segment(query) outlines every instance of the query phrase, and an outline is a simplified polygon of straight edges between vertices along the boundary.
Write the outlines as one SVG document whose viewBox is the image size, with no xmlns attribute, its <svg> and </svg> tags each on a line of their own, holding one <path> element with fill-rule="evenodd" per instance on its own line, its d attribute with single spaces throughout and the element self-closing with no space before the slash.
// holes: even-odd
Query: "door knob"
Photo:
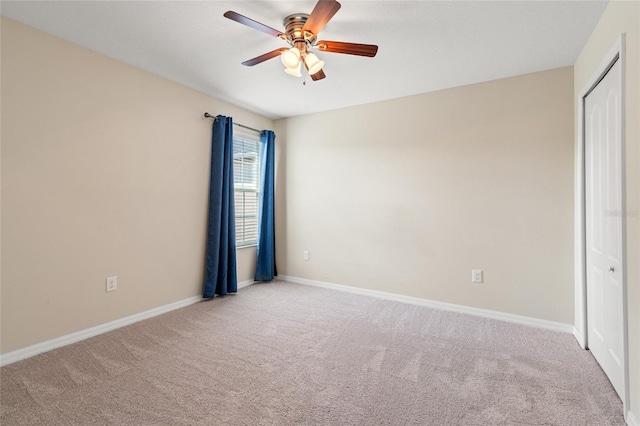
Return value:
<svg viewBox="0 0 640 426">
<path fill-rule="evenodd" d="M 609 272 L 614 272 L 615 270 L 616 269 L 612 266 L 610 267 L 609 268 Z"/>
</svg>

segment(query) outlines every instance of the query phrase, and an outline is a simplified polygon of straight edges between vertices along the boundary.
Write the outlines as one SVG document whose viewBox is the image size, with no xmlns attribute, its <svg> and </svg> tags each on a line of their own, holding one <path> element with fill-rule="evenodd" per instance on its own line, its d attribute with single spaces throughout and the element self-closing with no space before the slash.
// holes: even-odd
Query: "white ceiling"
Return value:
<svg viewBox="0 0 640 426">
<path fill-rule="evenodd" d="M 308 76 L 304 86 L 302 79 L 285 74 L 278 57 L 253 67 L 242 66 L 241 62 L 286 45 L 283 41 L 222 17 L 225 11 L 232 10 L 281 31 L 283 18 L 292 13 L 310 13 L 316 1 L 5 1 L 0 4 L 3 15 L 124 62 L 273 119 L 288 117 L 432 91 L 570 65 L 574 63 L 605 8 L 607 1 L 371 1 L 341 0 L 342 7 L 319 35 L 319 39 L 380 45 L 377 57 L 369 58 L 325 52 L 317 55 L 325 60 L 326 79 L 314 83 Z"/>
</svg>

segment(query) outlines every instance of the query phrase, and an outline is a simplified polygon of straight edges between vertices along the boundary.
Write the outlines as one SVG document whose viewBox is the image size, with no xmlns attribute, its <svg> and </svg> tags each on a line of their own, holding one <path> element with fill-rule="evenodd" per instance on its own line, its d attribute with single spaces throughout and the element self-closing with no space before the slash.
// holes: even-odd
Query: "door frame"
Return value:
<svg viewBox="0 0 640 426">
<path fill-rule="evenodd" d="M 578 110 L 578 131 L 575 147 L 575 234 L 574 248 L 575 260 L 575 318 L 574 335 L 583 349 L 588 349 L 587 281 L 586 276 L 586 237 L 585 150 L 585 100 L 588 95 L 604 77 L 616 61 L 620 61 L 621 69 L 620 115 L 621 119 L 621 171 L 621 225 L 622 259 L 623 263 L 622 274 L 622 296 L 623 300 L 622 311 L 622 327 L 621 334 L 623 341 L 623 395 L 621 395 L 625 420 L 629 409 L 629 376 L 627 324 L 628 320 L 627 309 L 627 292 L 626 271 L 627 263 L 626 240 L 626 189 L 625 180 L 626 172 L 625 157 L 625 34 L 622 33 L 604 57 L 580 92 L 577 98 Z"/>
</svg>

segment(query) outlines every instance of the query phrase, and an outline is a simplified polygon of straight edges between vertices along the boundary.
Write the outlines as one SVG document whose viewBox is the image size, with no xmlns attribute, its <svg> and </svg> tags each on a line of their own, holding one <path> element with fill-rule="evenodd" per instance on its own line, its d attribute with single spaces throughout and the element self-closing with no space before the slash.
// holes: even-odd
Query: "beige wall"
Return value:
<svg viewBox="0 0 640 426">
<path fill-rule="evenodd" d="M 199 118 L 204 111 L 233 116 L 235 121 L 257 128 L 273 128 L 272 121 L 12 21 L 2 17 L 2 287 L 1 291 L 2 353 L 201 294 L 209 170 L 211 121 Z M 255 249 L 239 249 L 239 281 L 252 279 Z M 105 277 L 117 274 L 119 290 L 106 294 Z"/>
<path fill-rule="evenodd" d="M 636 1 L 611 1 L 597 26 L 574 66 L 574 94 L 577 101 L 580 92 L 621 33 L 626 33 L 626 65 L 625 69 L 626 79 L 625 101 L 626 185 L 627 211 L 636 212 L 640 209 L 640 55 L 640 3 Z M 630 408 L 636 420 L 640 422 L 640 219 L 636 213 L 627 216 L 627 232 L 626 236 L 627 248 L 628 327 L 630 372 Z"/>
<path fill-rule="evenodd" d="M 279 268 L 286 275 L 400 294 L 572 324 L 573 320 L 573 70 L 569 67 L 506 79 L 278 121 L 275 129 L 286 149 L 286 197 L 278 201 L 286 217 L 279 233 Z M 471 269 L 484 269 L 484 284 L 471 284 Z M 311 261 L 303 261 L 303 250 L 310 250 Z"/>
</svg>

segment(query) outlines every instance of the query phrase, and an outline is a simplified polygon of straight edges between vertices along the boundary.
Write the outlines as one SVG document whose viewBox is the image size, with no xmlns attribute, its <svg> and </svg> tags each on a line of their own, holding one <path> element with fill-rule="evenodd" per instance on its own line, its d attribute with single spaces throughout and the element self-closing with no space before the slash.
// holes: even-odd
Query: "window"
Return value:
<svg viewBox="0 0 640 426">
<path fill-rule="evenodd" d="M 260 143 L 258 135 L 252 136 L 234 134 L 234 182 L 236 246 L 240 247 L 256 245 L 258 237 L 258 220 L 260 177 Z"/>
</svg>

